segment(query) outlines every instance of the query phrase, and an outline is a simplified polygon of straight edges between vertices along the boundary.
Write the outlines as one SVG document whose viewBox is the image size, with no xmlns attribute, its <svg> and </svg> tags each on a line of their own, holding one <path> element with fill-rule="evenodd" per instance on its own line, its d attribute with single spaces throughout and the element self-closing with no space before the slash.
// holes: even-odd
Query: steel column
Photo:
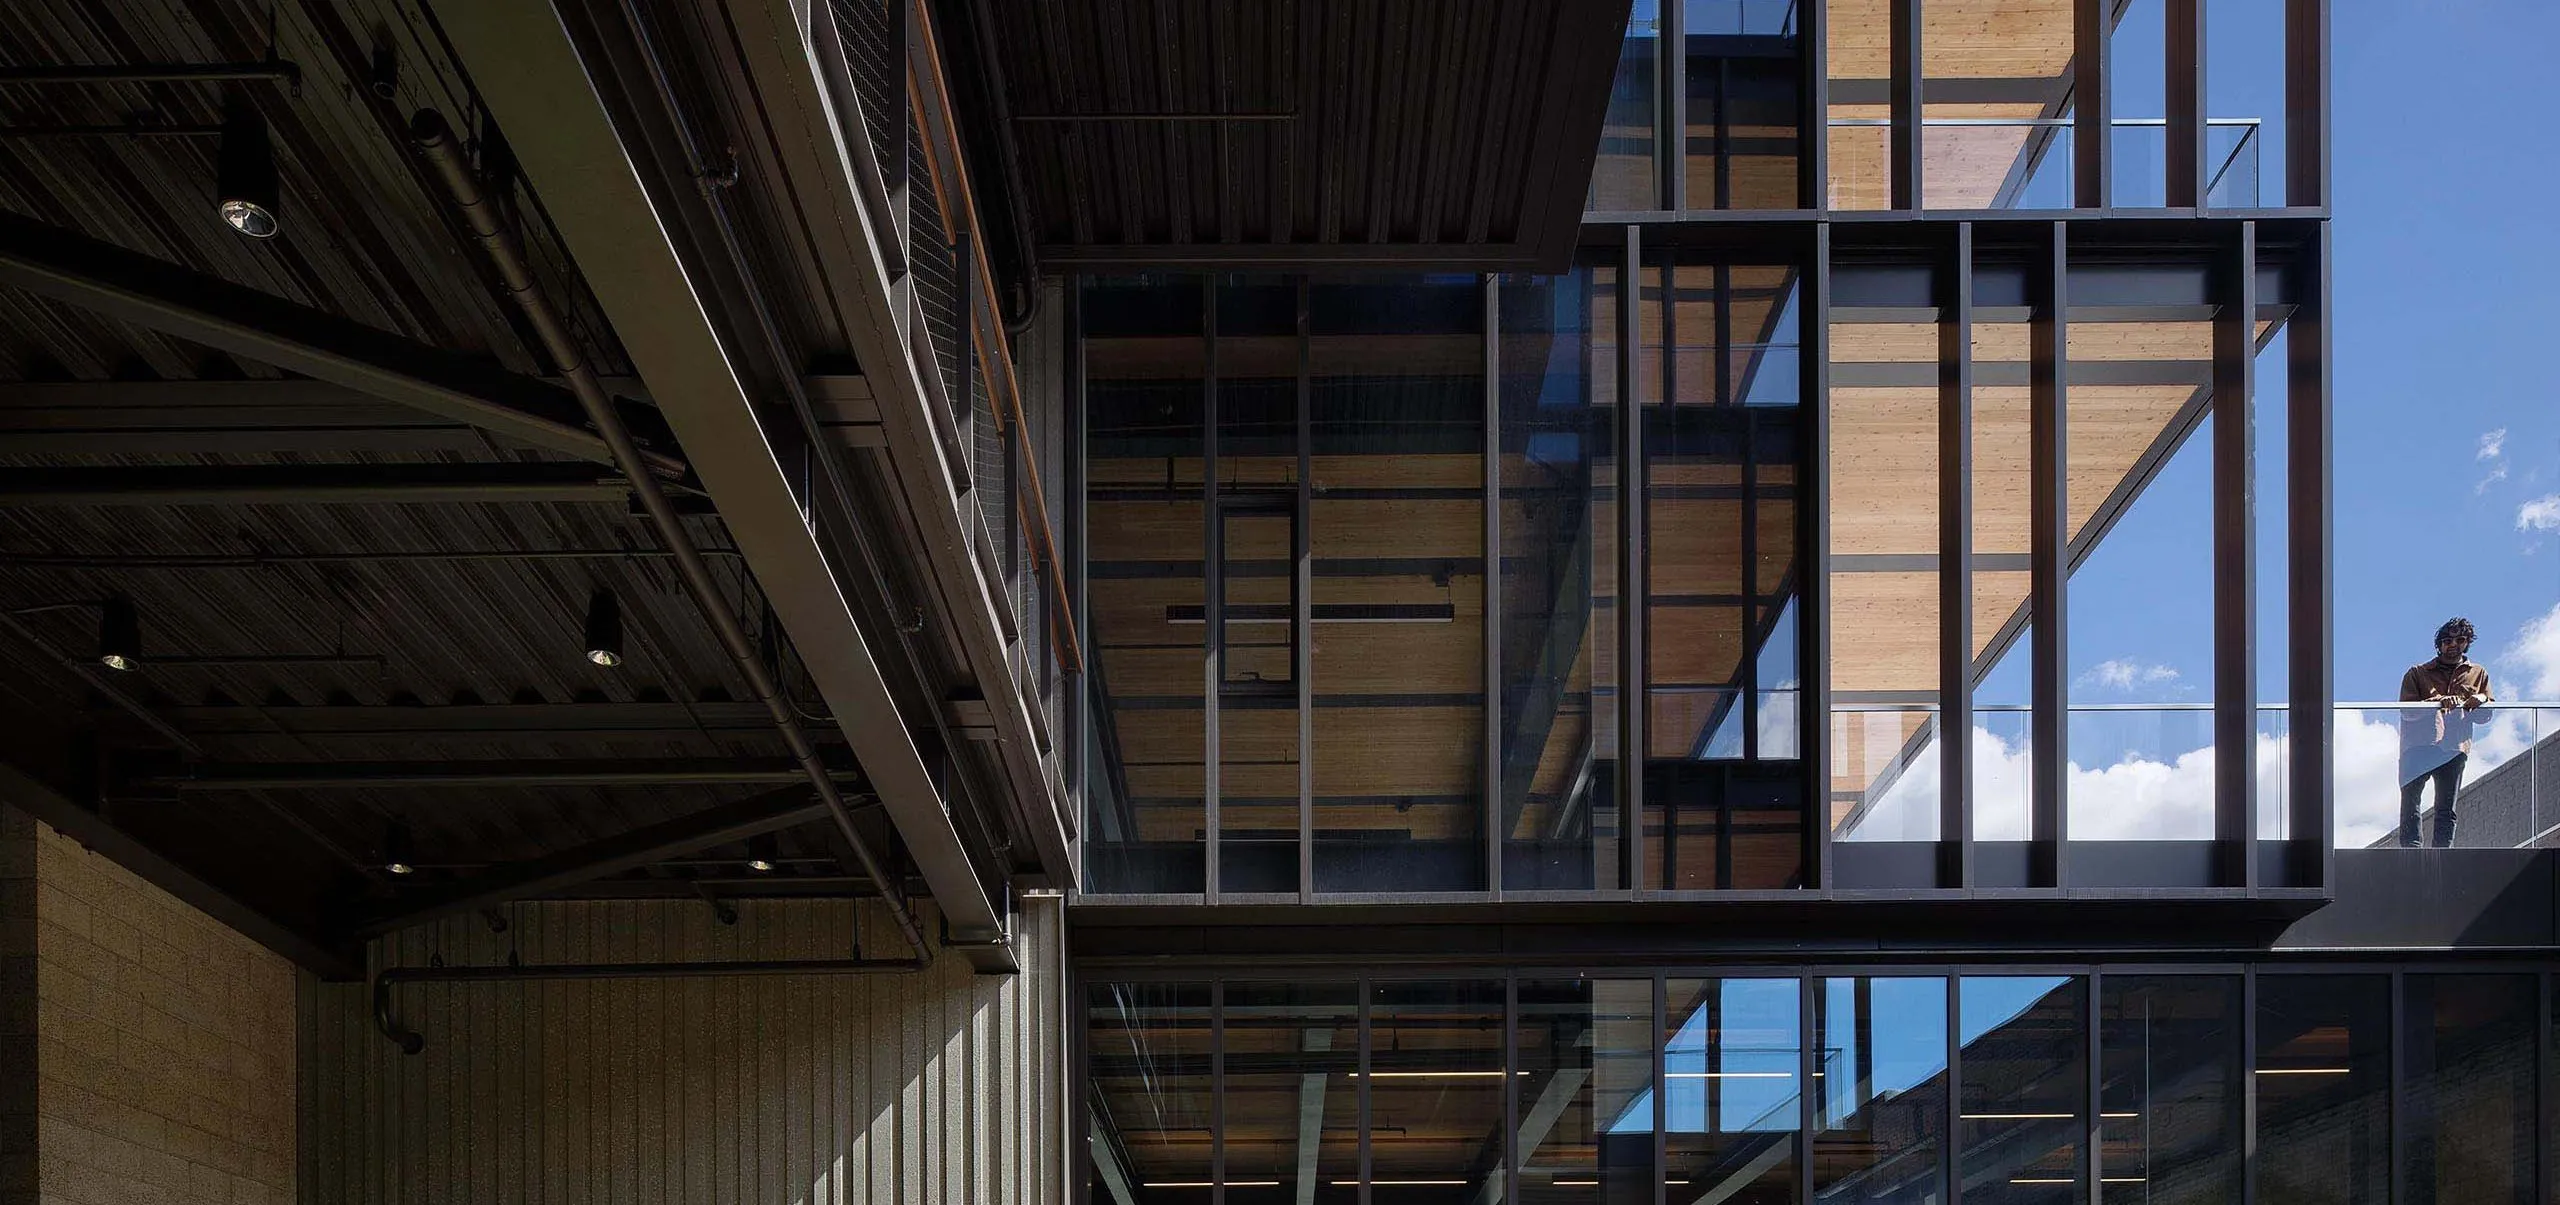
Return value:
<svg viewBox="0 0 2560 1205">
<path fill-rule="evenodd" d="M 2328 207 L 2329 199 L 2331 127 L 2330 114 L 2330 0 L 2287 0 L 2285 24 L 2286 30 L 2285 131 L 2287 142 L 2285 204 L 2292 207 Z"/>
<path fill-rule="evenodd" d="M 1896 210 L 1916 210 L 1923 206 L 1924 107 L 1923 103 L 1922 0 L 1890 0 L 1888 42 L 1889 68 L 1889 208 Z"/>
<path fill-rule="evenodd" d="M 1973 885 L 1972 798 L 1972 566 L 1973 525 L 1971 420 L 1974 226 L 1960 221 L 1937 266 L 1938 335 L 1939 612 L 1939 672 L 1940 832 L 1939 885 L 1963 889 Z"/>
<path fill-rule="evenodd" d="M 2220 850 L 2219 885 L 2256 888 L 2259 884 L 2256 748 L 2256 529 L 2254 417 L 2256 293 L 2256 225 L 2243 221 L 2215 273 L 2218 306 L 2212 328 L 2213 385 L 2211 401 L 2214 658 L 2215 834 Z"/>
<path fill-rule="evenodd" d="M 1202 508 L 1204 565 L 1203 698 L 1204 751 L 1203 756 L 1204 888 L 1206 903 L 1218 904 L 1221 888 L 1220 798 L 1221 794 L 1220 736 L 1221 694 L 1225 623 L 1223 525 L 1219 504 L 1219 418 L 1217 376 L 1217 301 L 1216 276 L 1201 275 L 1204 370 L 1202 384 Z M 1301 748 L 1302 762 L 1309 751 Z"/>
<path fill-rule="evenodd" d="M 1833 802 L 1829 662 L 1831 646 L 1829 507 L 1798 506 L 1799 563 L 1811 568 L 1800 574 L 1799 673 L 1800 693 L 1799 740 L 1806 772 L 1808 886 L 1820 891 L 1832 890 Z M 1831 225 L 1816 224 L 1800 276 L 1800 337 L 1799 404 L 1803 419 L 1802 477 L 1819 498 L 1829 488 L 1830 281 Z"/>
<path fill-rule="evenodd" d="M 2074 147 L 2074 205 L 2083 209 L 2103 209 L 2110 203 L 2112 166 L 2111 129 L 2112 106 L 2107 49 L 2117 5 L 2109 0 L 2073 0 L 2074 52 L 2071 89 Z"/>
<path fill-rule="evenodd" d="M 1625 227 L 1625 266 L 1620 279 L 1619 409 L 1617 490 L 1617 634 L 1620 653 L 1618 678 L 1621 857 L 1626 888 L 1640 899 L 1644 889 L 1644 689 L 1646 680 L 1642 626 L 1644 575 L 1642 506 L 1643 408 L 1639 381 L 1643 367 L 1641 314 L 1644 272 L 1640 226 Z"/>
<path fill-rule="evenodd" d="M 1312 515 L 1312 446 L 1311 283 L 1301 276 L 1296 287 L 1296 486 L 1292 526 L 1293 602 L 1293 672 L 1296 682 L 1298 723 L 1299 891 L 1301 902 L 1314 902 L 1314 801 Z"/>
<path fill-rule="evenodd" d="M 2333 727 L 2333 522 L 2330 289 L 2330 233 L 2326 222 L 2315 225 L 2310 241 L 2295 250 L 2295 307 L 2287 337 L 2288 711 L 2290 884 L 2334 888 Z"/>
<path fill-rule="evenodd" d="M 2030 380 L 2031 668 L 2031 882 L 2037 886 L 2065 887 L 2068 840 L 2066 790 L 2068 697 L 2066 628 L 2070 535 L 2067 495 L 2066 374 L 2069 236 L 2067 223 L 2052 223 L 2041 259 L 2030 268 Z"/>
<path fill-rule="evenodd" d="M 1506 838 L 1503 803 L 1503 691 L 1501 585 L 1503 579 L 1500 528 L 1501 486 L 1499 311 L 1500 276 L 1481 277 L 1483 340 L 1483 506 L 1482 547 L 1484 563 L 1481 678 L 1484 700 L 1481 740 L 1482 790 L 1487 890 L 1500 899 L 1503 846 Z"/>
<path fill-rule="evenodd" d="M 2205 192 L 2210 176 L 2205 160 L 2204 127 L 2205 113 L 2205 45 L 2202 19 L 2204 0 L 2165 0 L 2165 20 L 2166 205 L 2171 208 L 2198 208 L 2205 204 Z"/>
<path fill-rule="evenodd" d="M 1828 194 L 1828 75 L 1826 33 L 1828 4 L 1803 3 L 1796 6 L 1802 64 L 1799 85 L 1804 104 L 1799 123 L 1799 206 L 1810 211 L 1830 209 Z"/>
</svg>

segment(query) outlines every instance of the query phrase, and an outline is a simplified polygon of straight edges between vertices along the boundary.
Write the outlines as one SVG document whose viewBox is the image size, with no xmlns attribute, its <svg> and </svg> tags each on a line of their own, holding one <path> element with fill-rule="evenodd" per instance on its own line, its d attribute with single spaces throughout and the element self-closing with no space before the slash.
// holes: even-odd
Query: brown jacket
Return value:
<svg viewBox="0 0 2560 1205">
<path fill-rule="evenodd" d="M 2466 659 L 2449 668 L 2432 658 L 2411 667 L 2404 675 L 2400 696 L 2402 702 L 2428 702 L 2452 699 L 2466 705 L 2461 708 L 2432 710 L 2403 709 L 2401 718 L 2405 745 L 2429 745 L 2469 752 L 2474 723 L 2471 707 L 2493 702 L 2491 682 L 2485 669 Z"/>
</svg>

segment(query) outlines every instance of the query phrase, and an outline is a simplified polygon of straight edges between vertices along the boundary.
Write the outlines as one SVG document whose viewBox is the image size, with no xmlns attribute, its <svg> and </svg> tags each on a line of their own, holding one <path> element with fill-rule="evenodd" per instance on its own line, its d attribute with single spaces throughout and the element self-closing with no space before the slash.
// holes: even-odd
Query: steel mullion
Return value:
<svg viewBox="0 0 2560 1205">
<path fill-rule="evenodd" d="M 1063 353 L 1065 360 L 1063 444 L 1067 551 L 1062 571 L 1067 575 L 1073 636 L 1079 649 L 1093 648 L 1087 624 L 1089 587 L 1087 569 L 1088 473 L 1087 399 L 1081 311 L 1082 277 L 1070 277 L 1064 285 Z M 1086 737 L 1091 721 L 1087 670 L 1080 659 L 1077 670 L 1067 677 L 1068 705 L 1062 709 L 1068 726 L 1063 743 L 1070 800 L 1091 803 Z M 1082 853 L 1094 830 L 1089 809 L 1081 816 L 1073 846 L 1076 864 L 1067 872 L 1070 891 L 1083 883 Z"/>
<path fill-rule="evenodd" d="M 2285 26 L 2287 49 L 2285 120 L 2287 148 L 2285 205 L 2295 207 L 2327 207 L 2330 169 L 2330 7 L 2329 0 L 2287 0 Z"/>
<path fill-rule="evenodd" d="M 2030 271 L 2031 355 L 2031 646 L 2031 841 L 2036 843 L 2030 884 L 2058 888 L 2067 885 L 2067 690 L 2065 632 L 2069 537 L 2067 498 L 2065 356 L 2068 326 L 2067 299 L 2068 225 L 2052 223 L 2043 261 Z"/>
<path fill-rule="evenodd" d="M 1211 1107 L 1212 1205 L 1223 1205 L 1226 1199 L 1225 1130 L 1226 1108 L 1224 1010 L 1225 984 L 1223 980 L 1214 980 L 1210 986 L 1210 1017 L 1212 1098 Z"/>
<path fill-rule="evenodd" d="M 2101 972 L 2093 967 L 2084 977 L 2082 1030 L 2084 1041 L 2083 1141 L 2079 1161 L 2085 1193 L 2081 1200 L 2095 1202 L 2103 1199 L 2102 1110 Z"/>
<path fill-rule="evenodd" d="M 1811 564 L 1812 572 L 1799 574 L 1799 746 L 1805 768 L 1811 887 L 1824 892 L 1833 890 L 1830 755 L 1831 744 L 1829 658 L 1831 644 L 1829 507 L 1798 506 L 1799 562 Z M 1822 222 L 1813 228 L 1811 246 L 1800 274 L 1799 405 L 1805 438 L 1803 479 L 1816 491 L 1828 490 L 1829 446 L 1828 388 L 1830 225 Z"/>
<path fill-rule="evenodd" d="M 1517 1138 L 1519 1131 L 1519 1012 L 1518 977 L 1517 972 L 1504 975 L 1505 1004 L 1502 1067 L 1504 1071 L 1504 1113 L 1502 1170 L 1505 1177 L 1505 1200 L 1518 1200 L 1522 1156 Z"/>
<path fill-rule="evenodd" d="M 1482 785 L 1486 886 L 1497 901 L 1501 896 L 1502 853 L 1508 835 L 1504 822 L 1502 769 L 1503 691 L 1501 591 L 1502 570 L 1500 522 L 1501 492 L 1499 317 L 1499 276 L 1481 277 L 1482 299 L 1483 405 L 1482 526 L 1483 572 L 1481 681 L 1484 701 L 1482 720 Z"/>
<path fill-rule="evenodd" d="M 1686 5 L 1674 3 L 1659 6 L 1657 90 L 1665 121 L 1659 145 L 1665 149 L 1662 185 L 1656 191 L 1657 199 L 1675 212 L 1687 208 L 1687 103 Z"/>
<path fill-rule="evenodd" d="M 1223 524 L 1218 495 L 1219 431 L 1218 404 L 1216 275 L 1201 276 L 1204 363 L 1203 400 L 1202 518 L 1204 525 L 1204 653 L 1204 896 L 1207 903 L 1216 904 L 1221 893 L 1220 796 L 1220 710 L 1224 647 L 1225 600 L 1223 596 Z"/>
<path fill-rule="evenodd" d="M 2406 1066 L 2408 1053 L 2405 972 L 2395 969 L 2389 973 L 2388 1031 L 2386 1037 L 2388 1053 L 2388 1134 L 2386 1143 L 2389 1187 L 2387 1199 L 2395 1205 L 2409 1197 L 2405 1184 L 2407 1135 Z"/>
<path fill-rule="evenodd" d="M 1829 210 L 1827 165 L 1828 117 L 1827 49 L 1825 36 L 1827 4 L 1807 3 L 1796 6 L 1799 47 L 1803 66 L 1798 83 L 1804 105 L 1799 117 L 1799 206 L 1808 211 Z"/>
<path fill-rule="evenodd" d="M 1973 224 L 1959 221 L 1939 270 L 1939 430 L 1938 434 L 1939 508 L 1940 710 L 1938 722 L 1941 782 L 1940 885 L 1958 889 L 1973 887 L 1972 798 L 1972 664 L 1971 583 L 1972 548 L 1971 429 L 1973 286 Z"/>
<path fill-rule="evenodd" d="M 1638 374 L 1642 363 L 1641 320 L 1643 259 L 1640 227 L 1629 225 L 1625 231 L 1625 269 L 1621 272 L 1618 473 L 1617 609 L 1620 658 L 1618 678 L 1620 824 L 1624 883 L 1632 898 L 1642 898 L 1644 868 L 1644 747 L 1642 725 L 1645 681 L 1642 635 L 1643 592 L 1642 523 L 1642 400 Z"/>
<path fill-rule="evenodd" d="M 2204 205 L 2208 175 L 2205 162 L 2204 129 L 2205 47 L 2202 23 L 2203 0 L 2166 0 L 2165 58 L 2166 166 L 2166 205 L 2171 208 L 2195 209 Z"/>
<path fill-rule="evenodd" d="M 2331 573 L 2333 553 L 2331 446 L 2333 428 L 2329 382 L 2332 334 L 2328 317 L 2331 288 L 2329 227 L 2325 221 L 2314 225 L 2309 242 L 2295 251 L 2296 303 L 2287 338 L 2288 677 L 2289 843 L 2292 885 L 2335 889 L 2334 810 L 2332 806 L 2333 668 L 2331 641 L 2333 602 Z"/>
<path fill-rule="evenodd" d="M 1668 1097 L 1666 1035 L 1668 1018 L 1666 975 L 1658 970 L 1651 980 L 1651 1019 L 1649 1043 L 1652 1056 L 1653 1133 L 1651 1179 L 1652 1200 L 1658 1205 L 1666 1205 Z M 1711 1022 L 1709 1032 L 1712 1051 L 1714 1029 Z M 1594 1056 L 1596 1072 L 1598 1049 L 1595 1043 Z M 1707 1082 L 1711 1093 L 1714 1081 L 1710 1078 Z"/>
<path fill-rule="evenodd" d="M 2534 1028 L 2536 1035 L 2537 1099 L 2536 1110 L 2537 1162 L 2534 1181 L 2551 1200 L 2560 1200 L 2560 1157 L 2554 1154 L 2555 1146 L 2560 1146 L 2560 1049 L 2555 1049 L 2555 1043 L 2560 1043 L 2560 1014 L 2555 1013 L 2554 976 L 2548 973 L 2536 975 L 2537 999 Z"/>
<path fill-rule="evenodd" d="M 1795 978 L 1799 986 L 1798 1045 L 1799 1126 L 1796 1141 L 1797 1162 L 1795 1200 L 1810 1203 L 1815 1199 L 1813 1174 L 1815 1135 L 1823 1115 L 1815 1093 L 1817 1082 L 1828 1092 L 1829 1077 L 1816 1074 L 1822 1070 L 1816 1033 L 1816 991 L 1820 982 L 1812 968 L 1807 968 Z"/>
<path fill-rule="evenodd" d="M 2260 881 L 2257 847 L 2256 718 L 2256 596 L 2254 388 L 2256 301 L 2256 225 L 2243 221 L 2221 267 L 2219 307 L 2212 329 L 2213 385 L 2211 405 L 2214 574 L 2214 744 L 2217 749 L 2214 795 L 2217 839 L 2222 843 L 2221 885 L 2257 889 Z"/>
<path fill-rule="evenodd" d="M 1962 1083 L 1961 974 L 1952 966 L 1943 972 L 1945 999 L 1945 1054 L 1947 1091 L 1942 1112 L 1944 1140 L 1941 1144 L 1940 1172 L 1943 1188 L 1938 1200 L 1945 1202 L 1957 1202 L 1961 1182 L 1962 1106 Z M 1862 1076 L 1871 1076 L 1873 1072 L 1862 1063 Z M 1874 1054 L 1871 1049 L 1868 1053 L 1870 1063 Z"/>
<path fill-rule="evenodd" d="M 2112 170 L 2111 135 L 2112 104 L 2108 88 L 2107 48 L 2115 5 L 2108 0 L 2074 0 L 2074 73 L 2072 91 L 2075 173 L 2074 200 L 2079 209 L 2104 209 L 2109 203 Z"/>
<path fill-rule="evenodd" d="M 1922 45 L 1921 0 L 1890 0 L 1888 21 L 1889 91 L 1889 207 L 1894 210 L 1917 210 L 1923 205 Z"/>
<path fill-rule="evenodd" d="M 2254 967 L 2244 967 L 2241 974 L 2241 1003 L 2240 1056 L 2238 1065 L 2241 1118 L 2241 1201 L 2250 1202 L 2257 1200 L 2258 1104 L 2256 1064 L 2258 1057 L 2258 976 Z"/>
<path fill-rule="evenodd" d="M 1298 735 L 1298 887 L 1301 903 L 1314 902 L 1314 781 L 1312 653 L 1312 460 L 1311 283 L 1302 276 L 1296 281 L 1296 431 L 1297 461 L 1293 524 L 1293 672 L 1296 679 Z"/>
<path fill-rule="evenodd" d="M 1371 1197 L 1372 1164 L 1371 1117 L 1371 1089 L 1374 1077 L 1371 1073 L 1373 993 L 1373 981 L 1364 974 L 1358 978 L 1357 1047 L 1358 1082 L 1356 1111 L 1358 1122 L 1357 1151 L 1357 1199 L 1360 1205 L 1369 1205 Z"/>
</svg>

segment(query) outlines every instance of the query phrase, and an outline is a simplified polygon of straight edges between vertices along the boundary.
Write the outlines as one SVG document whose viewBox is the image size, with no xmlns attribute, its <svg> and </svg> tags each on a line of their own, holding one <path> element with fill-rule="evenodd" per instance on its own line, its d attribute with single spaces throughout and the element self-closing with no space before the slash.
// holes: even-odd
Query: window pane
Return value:
<svg viewBox="0 0 2560 1205">
<path fill-rule="evenodd" d="M 1093 1200 L 1113 1199 L 1112 1185 L 1125 1185 L 1137 1205 L 1197 1202 L 1214 1179 L 1211 990 L 1207 984 L 1095 984 L 1087 994 L 1087 1058 L 1090 1083 L 1090 1192 Z"/>
<path fill-rule="evenodd" d="M 1094 893 L 1199 892 L 1205 889 L 1205 810 L 1204 611 L 1203 390 L 1207 375 L 1203 283 L 1199 278 L 1147 277 L 1087 282 L 1080 299 L 1087 410 L 1087 564 L 1096 756 L 1089 763 L 1087 868 Z"/>
<path fill-rule="evenodd" d="M 1802 64 L 1796 0 L 1683 0 L 1686 105 L 1684 209 L 1788 209 L 1800 207 L 1799 164 L 1803 121 Z"/>
<path fill-rule="evenodd" d="M 1971 586 L 1973 661 L 1972 805 L 1974 837 L 1977 842 L 2024 842 L 2031 836 L 2032 759 L 2027 666 L 2031 641 L 2032 464 L 2029 324 L 2023 308 L 1977 308 L 1972 337 L 1975 382 L 1970 397 L 1972 540 Z"/>
<path fill-rule="evenodd" d="M 1816 1198 L 1824 1203 L 1914 1205 L 1943 1201 L 1940 1161 L 1945 1139 L 1947 1092 L 1947 981 L 1940 978 L 1859 978 L 1818 980 L 1814 1000 L 1818 1077 L 1814 1082 L 1819 1130 L 1814 1139 L 1813 1175 Z"/>
<path fill-rule="evenodd" d="M 2535 1019 L 2538 986 L 2531 975 L 2409 975 L 2405 980 L 2406 1110 L 2402 1201 L 2417 1205 L 2532 1205 L 2535 1198 Z"/>
<path fill-rule="evenodd" d="M 1792 738 L 1765 749 L 1761 670 L 1784 614 L 1795 571 L 1793 487 L 1797 451 L 1795 269 L 1780 266 L 1681 263 L 1648 267 L 1641 298 L 1645 338 L 1638 387 L 1644 446 L 1647 714 L 1645 887 L 1674 889 L 1779 888 L 1800 885 L 1804 839 L 1800 770 L 1770 763 L 1791 759 Z M 1796 672 L 1790 663 L 1776 682 L 1790 691 Z"/>
<path fill-rule="evenodd" d="M 2074 6 L 2062 3 L 1988 3 L 1983 0 L 1928 0 L 1922 15 L 1922 202 L 1930 208 L 1979 210 L 2021 207 L 2028 202 L 2069 205 L 2070 153 L 2067 104 L 2073 84 Z"/>
<path fill-rule="evenodd" d="M 1228 982 L 1223 1010 L 1224 1109 L 1223 1140 L 1228 1198 L 1237 1202 L 1290 1201 L 1345 1205 L 1357 1200 L 1358 1163 L 1358 992 L 1355 984 Z"/>
<path fill-rule="evenodd" d="M 1617 804 L 1616 625 L 1617 268 L 1580 268 L 1563 277 L 1505 277 L 1499 301 L 1502 592 L 1502 819 L 1505 891 L 1624 887 Z"/>
<path fill-rule="evenodd" d="M 1828 76 L 1828 111 L 1824 116 L 1827 139 L 1826 207 L 1844 210 L 1881 210 L 1890 204 L 1889 17 L 1889 0 L 1803 0 L 1825 4 L 1825 64 Z"/>
<path fill-rule="evenodd" d="M 1960 1175 L 1966 1202 L 2053 1203 L 2087 1200 L 2079 1159 L 2086 1134 L 2086 984 L 2076 976 L 1967 977 L 1960 980 Z"/>
<path fill-rule="evenodd" d="M 1520 1199 L 1528 1204 L 1605 1201 L 1617 1205 L 1650 1205 L 1654 1193 L 1653 986 L 1650 979 L 1523 980 L 1519 985 L 1518 1060 L 1519 1119 L 1521 1124 Z"/>
<path fill-rule="evenodd" d="M 1586 208 L 1598 211 L 1652 210 L 1662 208 L 1657 167 L 1657 68 L 1660 39 L 1660 0 L 1635 0 L 1612 87 Z"/>
<path fill-rule="evenodd" d="M 1315 885 L 1318 891 L 1469 890 L 1487 886 L 1483 828 L 1484 370 L 1483 287 L 1474 276 L 1444 276 L 1387 284 L 1317 283 L 1312 286 L 1310 344 L 1313 501 L 1311 515 Z"/>
<path fill-rule="evenodd" d="M 1832 310 L 1833 382 L 1828 396 L 1830 452 L 1823 502 L 1830 514 L 1832 744 L 1830 823 L 1840 841 L 1935 842 L 1940 834 L 1936 715 L 1939 696 L 1939 409 L 1936 384 L 1937 325 L 1908 321 L 1902 311 Z"/>
<path fill-rule="evenodd" d="M 1503 1173 L 1506 1069 L 1504 1065 L 1504 987 L 1499 981 L 1381 983 L 1373 986 L 1369 1064 L 1371 1191 L 1373 1205 L 1456 1205 L 1476 1201 Z"/>
<path fill-rule="evenodd" d="M 2214 506 L 2210 423 L 2212 323 L 2167 312 L 2115 311 L 2108 320 L 2075 320 L 2069 324 L 2066 407 L 2066 506 L 2073 556 L 2067 605 L 2070 685 L 2068 808 L 2073 841 L 2209 841 L 2214 838 Z"/>
<path fill-rule="evenodd" d="M 1665 1180 L 1673 1198 L 1683 1202 L 1702 1199 L 1772 1205 L 1796 1201 L 1801 1035 L 1799 980 L 1789 979 L 1671 979 L 1666 984 L 1668 1014 L 1664 1028 Z"/>
<path fill-rule="evenodd" d="M 2254 1067 L 2257 1098 L 2257 1195 L 2262 1205 L 2372 1205 L 2389 1200 L 2389 978 L 2377 975 L 2339 976 L 2261 975 L 2258 979 L 2258 1027 Z"/>
<path fill-rule="evenodd" d="M 2107 976 L 2101 978 L 2100 1200 L 2108 1205 L 2151 1205 L 2168 1202 L 2238 1202 L 2241 1198 L 2242 1103 L 2241 982 L 2230 976 Z"/>
<path fill-rule="evenodd" d="M 1298 888 L 1299 721 L 1294 638 L 1298 372 L 1297 285 L 1290 277 L 1232 276 L 1220 277 L 1216 296 L 1217 500 L 1220 612 L 1218 714 L 1220 892 L 1293 892 Z"/>
<path fill-rule="evenodd" d="M 2166 101 L 2166 0 L 2132 0 L 2123 5 L 2108 38 L 2108 68 L 2106 75 L 2112 123 L 2110 205 L 2123 207 L 2165 205 L 2167 160 Z"/>
</svg>

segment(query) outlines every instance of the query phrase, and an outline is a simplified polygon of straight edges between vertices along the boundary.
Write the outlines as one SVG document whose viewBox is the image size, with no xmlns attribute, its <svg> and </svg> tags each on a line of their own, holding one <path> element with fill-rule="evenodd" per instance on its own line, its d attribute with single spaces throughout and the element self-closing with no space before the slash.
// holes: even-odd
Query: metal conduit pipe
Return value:
<svg viewBox="0 0 2560 1205">
<path fill-rule="evenodd" d="M 519 308 L 607 446 L 672 557 L 686 589 L 771 719 L 857 860 L 859 872 L 878 885 L 900 934 L 919 960 L 928 960 L 932 953 L 900 886 L 885 870 L 856 825 L 831 770 L 824 764 L 738 617 L 728 608 L 705 556 L 685 531 L 680 517 L 590 365 L 582 357 L 564 322 L 539 292 L 528 263 L 485 196 L 463 150 L 438 112 L 421 108 L 412 119 L 411 136 L 446 189 L 468 228 L 489 256 L 506 291 Z"/>
<path fill-rule="evenodd" d="M 869 975 L 910 974 L 924 970 L 928 960 L 922 956 L 905 959 L 834 959 L 418 967 L 387 968 L 374 975 L 373 1010 L 377 1031 L 411 1056 L 424 1051 L 425 1037 L 394 1019 L 391 1007 L 394 987 L 404 983 L 515 982 L 660 978 Z"/>
</svg>

